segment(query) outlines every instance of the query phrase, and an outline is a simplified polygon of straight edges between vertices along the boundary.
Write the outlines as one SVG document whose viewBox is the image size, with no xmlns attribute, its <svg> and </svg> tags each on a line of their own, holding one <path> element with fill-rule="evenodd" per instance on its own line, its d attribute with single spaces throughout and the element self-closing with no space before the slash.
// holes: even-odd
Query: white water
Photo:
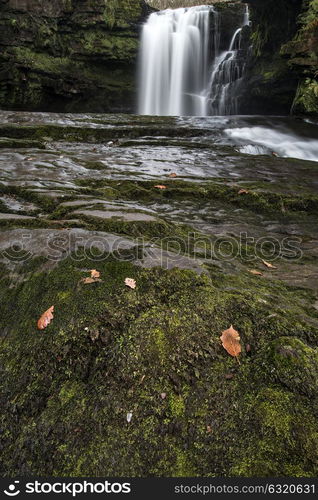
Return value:
<svg viewBox="0 0 318 500">
<path fill-rule="evenodd" d="M 229 129 L 225 129 L 225 133 L 237 143 L 240 142 L 244 142 L 247 144 L 241 146 L 240 151 L 249 154 L 260 154 L 259 149 L 260 146 L 264 148 L 264 152 L 266 155 L 266 148 L 269 153 L 274 153 L 282 157 L 290 157 L 294 158 L 314 161 L 318 161 L 318 140 L 304 138 L 297 136 L 286 131 L 280 131 L 260 126 L 256 127 L 246 127 Z M 258 146 L 253 153 L 253 147 Z"/>
<path fill-rule="evenodd" d="M 220 38 L 220 20 L 218 12 L 212 6 L 200 6 L 191 8 L 171 9 L 151 14 L 142 31 L 140 59 L 139 113 L 143 115 L 198 116 L 205 116 L 213 114 L 231 114 L 237 111 L 236 91 L 242 79 L 244 68 L 239 56 L 242 27 L 249 23 L 248 9 L 246 9 L 242 26 L 234 33 L 228 52 L 219 54 Z"/>
<path fill-rule="evenodd" d="M 246 65 L 246 61 L 241 52 L 241 47 L 242 31 L 243 27 L 250 24 L 249 10 L 247 5 L 244 16 L 243 24 L 240 28 L 236 30 L 231 40 L 228 51 L 225 51 L 216 58 L 212 72 L 209 87 L 209 92 L 211 104 L 211 115 L 232 115 L 238 113 L 238 102 L 239 90 L 243 83 L 243 79 Z"/>
</svg>

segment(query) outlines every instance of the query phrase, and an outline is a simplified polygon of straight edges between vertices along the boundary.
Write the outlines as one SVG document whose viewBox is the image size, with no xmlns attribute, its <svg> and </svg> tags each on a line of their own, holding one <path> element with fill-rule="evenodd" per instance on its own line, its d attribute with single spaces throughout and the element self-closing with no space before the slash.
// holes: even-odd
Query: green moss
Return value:
<svg viewBox="0 0 318 500">
<path fill-rule="evenodd" d="M 97 0 L 88 1 L 87 10 L 77 3 L 70 0 L 64 0 L 45 11 L 43 6 L 32 6 L 27 11 L 14 9 L 9 5 L 4 9 L 3 18 L 0 22 L 3 33 L 3 49 L 1 55 L 1 66 L 4 75 L 0 89 L 0 104 L 2 108 L 11 109 L 81 111 L 108 111 L 112 108 L 127 107 L 131 108 L 135 83 L 135 72 L 132 64 L 136 61 L 138 49 L 138 26 L 144 15 L 144 4 L 140 1 L 120 0 L 120 2 Z"/>
<path fill-rule="evenodd" d="M 125 180 L 120 182 L 109 180 L 84 179 L 77 181 L 78 185 L 91 188 L 96 195 L 104 195 L 103 189 L 112 189 L 112 198 L 117 197 L 121 199 L 144 200 L 148 199 L 162 201 L 171 199 L 176 200 L 186 199 L 189 200 L 220 200 L 228 204 L 232 204 L 237 207 L 246 208 L 252 211 L 267 213 L 279 212 L 283 214 L 291 212 L 307 213 L 305 212 L 316 213 L 318 210 L 318 197 L 302 192 L 300 196 L 289 194 L 283 191 L 283 185 L 281 191 L 269 191 L 267 186 L 263 184 L 254 184 L 246 186 L 248 190 L 247 194 L 243 196 L 239 195 L 238 193 L 242 186 L 236 186 L 228 185 L 224 182 L 216 182 L 194 183 L 178 180 L 168 183 L 166 179 L 161 181 L 167 185 L 167 189 L 161 191 L 154 189 L 154 182 L 146 181 L 133 181 Z"/>
<path fill-rule="evenodd" d="M 304 309 L 304 292 L 289 289 L 280 284 L 243 275 L 227 276 L 215 268 L 211 275 L 198 276 L 190 271 L 153 269 L 145 270 L 111 256 L 95 261 L 78 252 L 76 256 L 60 262 L 49 272 L 42 272 L 43 261 L 21 264 L 18 271 L 22 276 L 34 269 L 28 279 L 12 282 L 4 268 L 1 280 L 0 301 L 2 328 L 6 333 L 1 342 L 1 383 L 3 465 L 6 475 L 27 474 L 85 476 L 215 476 L 317 476 L 317 395 L 315 373 L 318 331 L 306 317 L 308 311 Z M 243 350 L 240 364 L 223 350 L 219 336 L 231 323 L 239 329 Z M 53 303 L 55 307 L 54 319 L 44 332 L 36 329 L 37 318 Z M 81 280 L 92 267 L 100 270 L 103 282 L 85 286 Z M 138 288 L 131 290 L 123 284 L 126 277 L 136 278 Z M 298 357 L 284 355 L 282 349 L 297 351 Z M 250 355 L 245 354 L 246 342 L 251 346 Z M 126 419 L 128 411 L 133 413 L 131 424 Z"/>
<path fill-rule="evenodd" d="M 121 29 L 129 27 L 132 23 L 137 21 L 140 19 L 142 11 L 142 2 L 138 0 L 105 0 L 105 7 L 103 16 L 105 21 L 106 25 L 112 29 L 116 27 Z"/>
</svg>

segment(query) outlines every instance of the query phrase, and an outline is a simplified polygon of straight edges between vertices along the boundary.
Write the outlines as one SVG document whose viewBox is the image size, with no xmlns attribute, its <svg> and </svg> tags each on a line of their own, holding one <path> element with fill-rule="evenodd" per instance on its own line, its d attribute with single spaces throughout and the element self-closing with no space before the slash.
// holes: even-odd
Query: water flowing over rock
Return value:
<svg viewBox="0 0 318 500">
<path fill-rule="evenodd" d="M 151 115 L 191 115 L 206 114 L 203 92 L 207 84 L 208 70 L 210 16 L 210 7 L 195 7 L 190 9 L 169 10 L 152 14 L 143 29 L 141 48 L 141 84 L 140 114 Z M 216 20 L 218 15 L 212 10 Z"/>
<path fill-rule="evenodd" d="M 249 11 L 246 5 L 241 26 L 235 28 L 227 51 L 220 49 L 221 30 L 221 14 L 212 6 L 189 7 L 152 13 L 143 27 L 141 40 L 140 59 L 139 114 L 145 115 L 200 116 L 234 114 L 238 112 L 238 100 L 239 90 L 243 83 L 244 72 L 246 65 L 246 51 L 241 50 L 242 33 L 243 27 L 249 25 Z"/>
</svg>

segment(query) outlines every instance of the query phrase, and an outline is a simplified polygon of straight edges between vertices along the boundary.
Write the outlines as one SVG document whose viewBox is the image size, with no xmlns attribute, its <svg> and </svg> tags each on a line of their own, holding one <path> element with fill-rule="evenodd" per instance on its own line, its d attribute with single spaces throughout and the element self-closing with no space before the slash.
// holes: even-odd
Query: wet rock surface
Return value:
<svg viewBox="0 0 318 500">
<path fill-rule="evenodd" d="M 1 47 L 0 68 L 0 104 L 2 108 L 10 109 L 51 110 L 63 110 L 82 111 L 86 109 L 101 111 L 133 110 L 135 103 L 135 70 L 138 47 L 138 37 L 139 25 L 147 16 L 149 7 L 143 1 L 117 0 L 82 0 L 75 2 L 64 0 L 54 0 L 39 2 L 35 0 L 21 1 L 0 1 L 0 43 Z"/>
<path fill-rule="evenodd" d="M 23 149 L 2 148 L 0 155 L 0 174 L 3 212 L 1 216 L 2 225 L 32 217 L 32 223 L 42 225 L 56 223 L 116 232 L 134 237 L 160 238 L 197 233 L 208 238 L 210 244 L 224 238 L 241 246 L 257 248 L 257 242 L 267 238 L 268 254 L 273 245 L 273 260 L 280 260 L 273 276 L 313 287 L 317 276 L 312 268 L 316 258 L 318 200 L 317 195 L 317 162 L 311 160 L 318 157 L 317 130 L 314 125 L 281 118 L 184 118 L 134 117 L 119 115 L 85 115 L 2 112 L 0 131 L 14 140 L 37 140 L 43 144 L 43 149 L 31 148 Z M 265 136 L 250 145 L 249 154 L 239 152 L 239 142 L 247 143 L 255 130 L 271 130 L 270 135 Z M 240 253 L 230 257 L 232 267 L 240 264 L 245 258 Z M 268 154 L 258 154 L 259 141 L 267 143 Z M 246 265 L 259 264 L 257 252 Z M 191 254 L 190 243 L 186 242 L 183 253 Z M 300 158 L 287 158 L 288 153 Z M 280 153 L 271 151 L 276 145 Z M 274 273 L 262 270 L 270 276 Z"/>
</svg>

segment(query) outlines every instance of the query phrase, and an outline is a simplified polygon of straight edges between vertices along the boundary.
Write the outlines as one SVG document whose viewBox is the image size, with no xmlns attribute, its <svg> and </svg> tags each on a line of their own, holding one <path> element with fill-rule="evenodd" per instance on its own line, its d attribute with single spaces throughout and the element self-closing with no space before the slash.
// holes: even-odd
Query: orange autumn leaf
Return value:
<svg viewBox="0 0 318 500">
<path fill-rule="evenodd" d="M 222 342 L 222 344 L 224 348 L 231 356 L 236 357 L 240 354 L 242 350 L 240 342 L 240 337 L 238 331 L 235 330 L 231 324 L 231 327 L 228 329 L 222 332 L 222 336 L 220 338 Z"/>
<path fill-rule="evenodd" d="M 253 269 L 254 270 L 249 270 L 250 273 L 256 276 L 263 276 L 263 273 L 260 271 Z"/>
<path fill-rule="evenodd" d="M 161 190 L 167 189 L 167 186 L 163 185 L 155 185 L 154 187 Z"/>
<path fill-rule="evenodd" d="M 136 287 L 136 282 L 135 280 L 130 278 L 126 278 L 125 281 L 125 285 L 132 289 L 135 289 Z"/>
<path fill-rule="evenodd" d="M 91 273 L 91 278 L 100 278 L 100 272 L 94 269 L 90 271 Z"/>
<path fill-rule="evenodd" d="M 177 176 L 177 174 L 175 173 L 171 173 L 167 176 L 170 178 L 176 178 Z"/>
<path fill-rule="evenodd" d="M 262 260 L 262 263 L 268 268 L 273 269 L 277 269 L 277 267 L 270 263 L 264 260 Z"/>
<path fill-rule="evenodd" d="M 53 314 L 54 310 L 54 306 L 53 306 L 50 308 L 44 313 L 43 314 L 38 321 L 37 325 L 39 330 L 44 330 L 50 323 L 53 319 L 54 318 Z"/>
<path fill-rule="evenodd" d="M 245 194 L 249 194 L 249 191 L 245 189 L 240 189 L 242 190 L 239 190 L 238 194 L 240 195 Z"/>
</svg>

